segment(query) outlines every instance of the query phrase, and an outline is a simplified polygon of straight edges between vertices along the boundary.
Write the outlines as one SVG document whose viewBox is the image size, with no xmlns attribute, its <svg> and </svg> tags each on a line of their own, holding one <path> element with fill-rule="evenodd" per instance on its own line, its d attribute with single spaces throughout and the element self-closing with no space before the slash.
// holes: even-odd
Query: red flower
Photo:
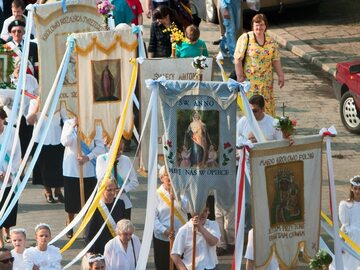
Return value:
<svg viewBox="0 0 360 270">
<path fill-rule="evenodd" d="M 227 143 L 224 143 L 224 149 L 226 149 L 232 146 L 231 145 L 229 142 L 225 142 Z"/>
<path fill-rule="evenodd" d="M 166 143 L 171 149 L 172 146 L 172 142 L 169 140 L 168 139 Z"/>
<path fill-rule="evenodd" d="M 292 126 L 296 126 L 297 122 L 295 119 L 292 119 L 291 122 Z"/>
</svg>

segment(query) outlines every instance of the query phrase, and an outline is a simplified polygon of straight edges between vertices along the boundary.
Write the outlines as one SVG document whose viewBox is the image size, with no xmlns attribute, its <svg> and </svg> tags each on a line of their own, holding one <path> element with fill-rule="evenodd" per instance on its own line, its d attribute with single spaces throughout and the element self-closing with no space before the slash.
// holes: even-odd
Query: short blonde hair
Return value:
<svg viewBox="0 0 360 270">
<path fill-rule="evenodd" d="M 131 221 L 127 219 L 123 219 L 119 221 L 118 222 L 116 226 L 116 231 L 117 235 L 120 235 L 122 233 L 132 231 L 134 234 L 135 230 L 135 227 Z"/>
<path fill-rule="evenodd" d="M 167 174 L 166 166 L 165 165 L 161 167 L 159 171 L 159 176 L 160 180 L 165 174 Z"/>
</svg>

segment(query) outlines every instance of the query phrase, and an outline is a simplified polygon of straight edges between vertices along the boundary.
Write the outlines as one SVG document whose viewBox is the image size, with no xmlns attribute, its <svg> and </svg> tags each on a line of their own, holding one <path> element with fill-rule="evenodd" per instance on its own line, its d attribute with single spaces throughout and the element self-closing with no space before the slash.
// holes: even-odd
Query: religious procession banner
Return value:
<svg viewBox="0 0 360 270">
<path fill-rule="evenodd" d="M 235 195 L 235 151 L 236 119 L 236 101 L 237 93 L 230 90 L 226 83 L 214 82 L 179 81 L 164 81 L 159 83 L 159 93 L 164 126 L 164 158 L 177 199 L 183 194 L 189 199 L 190 213 L 199 213 L 203 211 L 210 190 L 216 190 L 219 206 L 228 211 L 234 203 Z"/>
<path fill-rule="evenodd" d="M 163 76 L 168 80 L 193 80 L 197 81 L 196 71 L 192 66 L 193 58 L 180 58 L 162 59 L 158 59 L 145 59 L 143 63 L 141 64 L 139 73 L 140 95 L 141 99 L 140 104 L 140 121 L 141 131 L 143 128 L 143 124 L 146 116 L 146 112 L 150 97 L 151 94 L 147 88 L 144 80 L 151 79 L 156 80 L 162 76 Z M 148 145 L 145 144 L 141 147 L 140 164 L 141 169 L 147 171 L 149 151 Z M 213 75 L 213 58 L 208 58 L 206 59 L 208 67 L 204 70 L 202 79 L 205 81 L 212 81 Z M 159 124 L 159 131 L 158 146 L 158 153 L 163 154 L 162 146 L 163 146 L 162 138 L 163 130 L 163 126 Z M 144 132 L 143 139 L 144 142 L 149 141 L 150 125 L 147 125 Z M 161 122 L 161 115 L 158 111 L 158 118 Z"/>
<path fill-rule="evenodd" d="M 250 153 L 250 162 L 254 234 L 255 262 L 257 269 L 263 269 L 271 260 L 274 251 L 278 261 L 285 269 L 294 269 L 301 246 L 303 246 L 305 258 L 310 258 L 314 257 L 319 247 L 321 196 L 322 140 L 322 136 L 309 136 L 294 140 L 294 145 L 289 146 L 288 140 L 255 144 Z"/>
<path fill-rule="evenodd" d="M 41 99 L 45 101 L 53 84 L 57 72 L 60 65 L 66 49 L 66 44 L 67 38 L 70 34 L 75 33 L 98 31 L 104 30 L 102 18 L 97 12 L 96 4 L 97 0 L 68 0 L 66 3 L 66 13 L 61 2 L 57 2 L 40 5 L 36 5 L 34 14 L 34 18 L 36 29 L 36 36 L 38 41 L 39 63 L 39 86 Z M 77 114 L 77 100 L 78 92 L 77 87 L 76 64 L 76 55 L 73 53 L 69 63 L 59 103 L 65 103 L 68 111 Z"/>
<path fill-rule="evenodd" d="M 117 123 L 122 113 L 131 82 L 131 76 L 134 65 L 129 60 L 136 57 L 137 43 L 136 36 L 133 34 L 130 26 L 124 25 L 121 29 L 114 31 L 108 31 L 74 34 L 75 46 L 75 50 L 77 57 L 77 64 L 79 95 L 78 103 L 79 109 L 78 117 L 82 133 L 86 138 L 91 139 L 95 136 L 95 124 L 99 123 L 103 128 L 104 135 L 111 141 L 115 133 Z M 132 103 L 130 103 L 128 109 L 123 135 L 128 139 L 131 138 L 133 127 L 133 120 Z"/>
</svg>

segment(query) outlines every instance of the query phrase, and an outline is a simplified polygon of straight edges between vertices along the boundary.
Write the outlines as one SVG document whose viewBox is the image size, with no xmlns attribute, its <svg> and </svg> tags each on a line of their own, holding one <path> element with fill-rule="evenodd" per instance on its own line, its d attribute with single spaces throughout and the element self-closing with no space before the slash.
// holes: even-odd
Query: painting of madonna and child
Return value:
<svg viewBox="0 0 360 270">
<path fill-rule="evenodd" d="M 271 222 L 271 227 L 299 222 L 304 222 L 304 189 L 303 191 L 304 184 L 303 161 L 297 161 L 295 162 L 291 162 L 284 164 L 279 164 L 265 167 L 267 193 L 270 218 Z"/>
<path fill-rule="evenodd" d="M 93 88 L 93 94 L 95 102 L 99 102 L 120 101 L 121 97 L 121 80 L 120 59 L 114 59 L 112 60 L 91 61 L 92 68 Z"/>
<path fill-rule="evenodd" d="M 218 147 L 219 141 L 219 111 L 213 110 L 177 110 L 177 166 L 185 168 L 214 168 L 219 167 Z"/>
</svg>

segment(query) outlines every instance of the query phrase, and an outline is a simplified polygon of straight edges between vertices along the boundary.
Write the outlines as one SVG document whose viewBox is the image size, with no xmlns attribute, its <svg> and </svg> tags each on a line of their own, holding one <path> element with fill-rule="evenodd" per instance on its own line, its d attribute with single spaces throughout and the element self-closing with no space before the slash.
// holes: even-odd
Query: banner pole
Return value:
<svg viewBox="0 0 360 270">
<path fill-rule="evenodd" d="M 83 164 L 78 163 L 79 169 L 79 181 L 80 191 L 80 195 L 81 209 L 85 204 L 85 200 L 84 187 L 83 170 Z M 80 136 L 80 132 L 79 125 L 78 126 L 77 142 L 78 152 L 78 157 L 81 157 L 82 153 L 81 148 Z"/>
<path fill-rule="evenodd" d="M 169 261 L 170 265 L 169 264 L 169 269 L 172 270 L 174 269 L 174 265 L 173 261 L 171 257 L 171 253 L 173 245 L 174 239 L 174 202 L 174 196 L 172 186 L 170 188 L 170 203 L 171 201 L 170 210 L 170 246 L 170 251 L 169 255 L 170 259 Z"/>
<path fill-rule="evenodd" d="M 193 248 L 192 253 L 192 270 L 195 270 L 196 269 L 195 265 L 196 261 L 196 236 L 197 226 L 194 226 L 193 229 L 193 235 L 192 244 Z"/>
</svg>

